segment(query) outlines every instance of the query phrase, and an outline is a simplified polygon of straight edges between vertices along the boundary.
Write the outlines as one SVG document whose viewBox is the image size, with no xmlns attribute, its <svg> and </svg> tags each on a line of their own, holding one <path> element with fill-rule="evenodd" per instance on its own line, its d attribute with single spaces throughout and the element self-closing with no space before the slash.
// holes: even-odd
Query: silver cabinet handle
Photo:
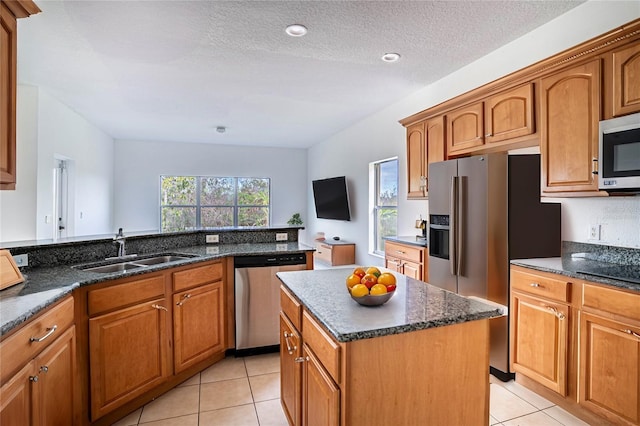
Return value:
<svg viewBox="0 0 640 426">
<path fill-rule="evenodd" d="M 541 287 L 539 283 L 533 282 L 529 284 L 531 285 L 529 286 L 533 287 L 538 288 L 536 287 Z"/>
<path fill-rule="evenodd" d="M 44 365 L 46 366 L 41 366 L 40 368 L 40 372 L 47 373 L 48 371 L 48 366 Z"/>
<path fill-rule="evenodd" d="M 639 339 L 640 339 L 640 334 L 636 333 L 633 331 L 629 329 L 624 329 L 626 330 L 620 330 L 623 332 L 627 334 L 629 334 Z"/>
<path fill-rule="evenodd" d="M 182 296 L 182 300 L 180 302 L 176 303 L 177 306 L 181 306 L 185 303 L 187 299 L 191 298 L 191 294 L 187 293 Z"/>
<path fill-rule="evenodd" d="M 310 361 L 310 359 L 307 355 L 306 357 L 296 357 L 294 361 L 297 363 L 301 363 L 303 362 Z"/>
<path fill-rule="evenodd" d="M 554 313 L 554 314 L 559 320 L 563 320 L 565 317 L 565 315 L 563 313 L 558 311 L 555 307 L 549 306 L 545 306 L 546 309 Z"/>
<path fill-rule="evenodd" d="M 400 250 L 396 250 L 396 252 L 401 254 L 405 254 L 405 251 Z"/>
<path fill-rule="evenodd" d="M 156 304 L 152 304 L 151 306 L 156 309 L 161 310 L 168 312 L 168 309 L 166 307 Z"/>
<path fill-rule="evenodd" d="M 29 379 L 30 381 L 36 383 L 34 382 L 38 382 L 38 377 L 37 375 L 35 376 L 29 376 Z"/>
<path fill-rule="evenodd" d="M 283 334 L 285 339 L 285 341 L 289 355 L 293 355 L 293 353 L 297 348 L 295 345 L 291 346 L 289 339 L 289 337 L 296 337 L 291 333 L 289 333 L 285 331 Z"/>
<path fill-rule="evenodd" d="M 32 342 L 41 342 L 48 338 L 50 336 L 56 331 L 57 327 L 57 325 L 53 325 L 51 328 L 47 328 L 47 333 L 41 337 L 32 337 L 29 339 L 31 343 Z"/>
</svg>

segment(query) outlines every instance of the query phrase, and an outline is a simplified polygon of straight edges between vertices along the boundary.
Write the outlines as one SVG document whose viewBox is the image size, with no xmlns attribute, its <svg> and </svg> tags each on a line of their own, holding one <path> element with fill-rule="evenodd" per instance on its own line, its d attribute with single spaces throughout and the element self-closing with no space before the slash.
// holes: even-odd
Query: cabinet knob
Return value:
<svg viewBox="0 0 640 426">
<path fill-rule="evenodd" d="M 40 369 L 41 372 L 46 373 L 48 372 L 48 366 L 44 365 L 46 366 L 41 366 Z"/>
<path fill-rule="evenodd" d="M 37 375 L 35 376 L 29 376 L 29 379 L 30 381 L 36 383 L 34 382 L 38 382 L 38 377 Z"/>
</svg>

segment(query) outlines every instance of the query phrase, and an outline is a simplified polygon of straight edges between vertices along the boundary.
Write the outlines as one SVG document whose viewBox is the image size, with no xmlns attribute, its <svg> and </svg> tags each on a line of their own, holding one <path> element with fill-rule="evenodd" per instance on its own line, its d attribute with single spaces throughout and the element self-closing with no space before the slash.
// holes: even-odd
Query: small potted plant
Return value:
<svg viewBox="0 0 640 426">
<path fill-rule="evenodd" d="M 292 225 L 303 225 L 303 222 L 299 213 L 294 213 L 291 218 L 287 221 L 287 224 Z"/>
</svg>

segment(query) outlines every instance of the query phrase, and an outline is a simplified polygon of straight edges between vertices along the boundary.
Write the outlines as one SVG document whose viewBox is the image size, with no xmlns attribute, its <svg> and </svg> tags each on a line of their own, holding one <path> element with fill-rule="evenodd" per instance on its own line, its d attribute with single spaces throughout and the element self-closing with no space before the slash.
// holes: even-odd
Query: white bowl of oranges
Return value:
<svg viewBox="0 0 640 426">
<path fill-rule="evenodd" d="M 394 295 L 396 288 L 396 278 L 392 273 L 382 272 L 377 267 L 367 267 L 369 268 L 358 267 L 346 278 L 346 284 L 352 299 L 364 306 L 378 306 L 387 302 Z"/>
</svg>

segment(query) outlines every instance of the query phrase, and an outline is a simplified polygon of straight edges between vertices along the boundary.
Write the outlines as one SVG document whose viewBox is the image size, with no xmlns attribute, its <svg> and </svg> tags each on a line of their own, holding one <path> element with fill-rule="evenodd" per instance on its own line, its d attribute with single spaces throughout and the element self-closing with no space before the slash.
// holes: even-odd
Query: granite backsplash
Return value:
<svg viewBox="0 0 640 426">
<path fill-rule="evenodd" d="M 640 265 L 640 249 L 584 243 L 580 242 L 562 241 L 562 258 L 571 258 L 582 257 L 586 259 L 610 263 L 625 265 Z"/>
</svg>

